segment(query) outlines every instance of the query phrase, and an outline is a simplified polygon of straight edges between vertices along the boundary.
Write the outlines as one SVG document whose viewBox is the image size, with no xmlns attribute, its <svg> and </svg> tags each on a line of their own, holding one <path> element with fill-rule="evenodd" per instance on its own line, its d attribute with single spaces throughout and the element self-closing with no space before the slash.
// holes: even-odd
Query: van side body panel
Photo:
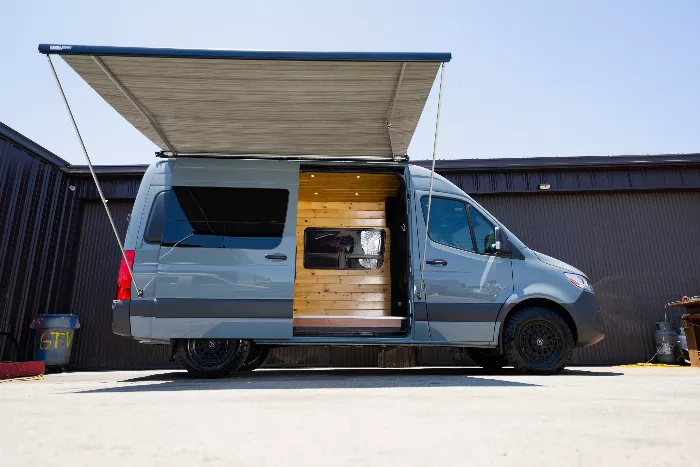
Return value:
<svg viewBox="0 0 700 467">
<path fill-rule="evenodd" d="M 140 228 L 135 229 L 137 252 L 135 256 L 135 272 L 139 271 L 138 285 L 145 289 L 141 300 L 132 293 L 132 304 L 130 314 L 131 334 L 138 339 L 146 340 L 188 337 L 201 338 L 214 336 L 236 338 L 290 338 L 292 333 L 292 315 L 297 193 L 299 163 L 287 161 L 226 160 L 203 158 L 183 158 L 160 162 L 151 167 L 163 167 L 149 180 L 145 178 L 140 189 L 145 194 L 134 209 L 141 212 Z M 148 244 L 144 239 L 145 227 L 155 196 L 173 186 L 193 186 L 271 188 L 285 188 L 290 192 L 283 238 L 275 251 L 235 248 L 174 248 Z M 287 254 L 287 261 L 273 261 L 265 257 L 272 253 Z M 254 198 L 240 201 L 255 204 Z"/>
<path fill-rule="evenodd" d="M 416 321 L 423 319 L 428 325 L 430 340 L 436 343 L 463 345 L 467 343 L 488 347 L 497 345 L 500 326 L 496 318 L 504 302 L 512 292 L 511 259 L 461 250 L 437 243 L 428 238 L 426 260 L 441 259 L 446 261 L 444 266 L 425 264 L 424 281 L 425 285 L 424 296 L 418 300 L 426 230 L 421 204 L 421 197 L 429 195 L 430 171 L 419 167 L 410 166 L 414 189 L 412 193 L 413 247 L 417 253 L 413 258 L 416 289 L 414 297 L 416 309 L 422 309 L 423 313 L 416 313 Z M 464 202 L 476 207 L 476 203 L 457 187 L 436 173 L 433 180 L 433 199 L 441 197 Z"/>
</svg>

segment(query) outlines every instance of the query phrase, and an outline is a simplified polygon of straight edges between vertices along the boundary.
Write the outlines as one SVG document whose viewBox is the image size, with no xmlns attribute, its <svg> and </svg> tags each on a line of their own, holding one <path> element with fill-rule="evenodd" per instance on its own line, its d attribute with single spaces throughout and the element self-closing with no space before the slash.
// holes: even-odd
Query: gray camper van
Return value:
<svg viewBox="0 0 700 467">
<path fill-rule="evenodd" d="M 599 307 L 587 276 L 576 268 L 526 247 L 514 234 L 454 184 L 431 171 L 408 163 L 405 154 L 438 70 L 450 59 L 449 54 L 392 54 L 205 51 L 40 45 L 42 53 L 58 54 L 135 127 L 164 150 L 142 179 L 127 231 L 116 299 L 112 304 L 113 332 L 149 344 L 169 345 L 187 370 L 201 377 L 218 377 L 261 366 L 270 348 L 294 345 L 460 346 L 467 349 L 471 359 L 484 368 L 513 367 L 534 374 L 556 374 L 570 361 L 573 347 L 592 345 L 603 338 Z"/>
</svg>

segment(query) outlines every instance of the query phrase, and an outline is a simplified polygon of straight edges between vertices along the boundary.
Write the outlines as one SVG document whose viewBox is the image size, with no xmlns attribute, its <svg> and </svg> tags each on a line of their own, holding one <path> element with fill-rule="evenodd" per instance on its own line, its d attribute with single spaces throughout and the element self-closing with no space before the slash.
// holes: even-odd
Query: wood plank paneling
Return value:
<svg viewBox="0 0 700 467">
<path fill-rule="evenodd" d="M 367 318 L 391 316 L 390 235 L 386 225 L 385 201 L 387 197 L 395 196 L 400 186 L 399 179 L 391 174 L 323 173 L 306 173 L 300 174 L 299 198 L 297 216 L 297 247 L 294 310 L 294 317 L 312 316 L 325 317 L 295 321 L 294 326 L 317 327 L 396 327 L 401 325 L 401 320 L 378 321 Z M 309 227 L 322 228 L 376 228 L 384 230 L 386 238 L 383 266 L 374 270 L 305 269 L 303 265 L 304 241 L 304 230 Z"/>
</svg>

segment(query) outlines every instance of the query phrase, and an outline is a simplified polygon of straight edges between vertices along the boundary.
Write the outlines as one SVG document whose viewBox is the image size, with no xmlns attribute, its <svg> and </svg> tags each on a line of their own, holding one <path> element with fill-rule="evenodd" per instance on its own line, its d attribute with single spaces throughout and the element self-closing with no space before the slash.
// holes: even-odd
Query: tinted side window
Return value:
<svg viewBox="0 0 700 467">
<path fill-rule="evenodd" d="M 377 269 L 383 265 L 385 246 L 385 231 L 378 229 L 320 229 L 310 228 L 305 230 L 304 237 L 304 269 Z"/>
<path fill-rule="evenodd" d="M 149 243 L 161 243 L 163 231 L 165 220 L 165 215 L 167 200 L 169 196 L 169 192 L 165 191 L 158 194 L 154 200 L 144 234 L 144 240 Z"/>
<path fill-rule="evenodd" d="M 465 203 L 461 201 L 451 199 L 432 197 L 431 210 L 428 231 L 429 237 L 435 242 L 463 250 L 474 251 L 467 213 L 467 207 Z M 421 197 L 422 208 L 425 220 L 427 216 L 428 202 L 428 196 Z"/>
<path fill-rule="evenodd" d="M 495 236 L 494 225 L 478 211 L 472 207 L 470 207 L 470 215 L 475 237 L 477 250 L 479 253 L 494 254 L 496 253 L 495 244 Z"/>
<path fill-rule="evenodd" d="M 219 248 L 270 249 L 277 247 L 281 242 L 285 224 L 289 192 L 283 189 L 200 187 L 175 186 L 171 190 L 171 195 L 168 200 L 162 246 Z"/>
</svg>

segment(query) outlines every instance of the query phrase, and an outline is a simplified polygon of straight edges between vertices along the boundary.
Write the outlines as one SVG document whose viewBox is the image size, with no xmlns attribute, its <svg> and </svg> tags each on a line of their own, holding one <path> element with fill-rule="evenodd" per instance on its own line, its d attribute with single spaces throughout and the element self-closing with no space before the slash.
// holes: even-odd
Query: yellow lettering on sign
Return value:
<svg viewBox="0 0 700 467">
<path fill-rule="evenodd" d="M 59 335 L 61 335 L 65 333 L 55 331 L 51 331 L 50 334 L 55 336 L 54 347 L 54 348 L 58 348 L 58 341 Z"/>
<path fill-rule="evenodd" d="M 74 334 L 72 331 L 70 332 L 65 333 L 66 337 L 65 339 L 66 341 L 66 348 L 70 348 Z"/>
<path fill-rule="evenodd" d="M 51 347 L 51 340 L 49 339 L 45 339 L 46 332 L 45 332 L 41 334 L 39 346 L 42 350 L 46 350 Z"/>
</svg>

